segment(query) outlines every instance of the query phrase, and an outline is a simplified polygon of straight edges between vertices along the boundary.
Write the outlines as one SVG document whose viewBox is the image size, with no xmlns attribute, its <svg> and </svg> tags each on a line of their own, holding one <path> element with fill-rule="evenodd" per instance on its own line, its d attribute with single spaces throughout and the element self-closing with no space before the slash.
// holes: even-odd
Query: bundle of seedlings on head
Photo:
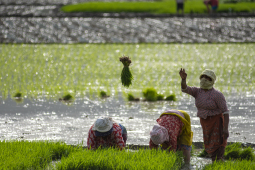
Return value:
<svg viewBox="0 0 255 170">
<path fill-rule="evenodd" d="M 129 57 L 123 56 L 124 57 L 120 57 L 120 61 L 122 62 L 124 66 L 121 73 L 121 81 L 123 86 L 128 87 L 132 84 L 132 81 L 133 77 L 131 72 L 130 71 L 129 66 L 131 63 L 131 61 Z"/>
</svg>

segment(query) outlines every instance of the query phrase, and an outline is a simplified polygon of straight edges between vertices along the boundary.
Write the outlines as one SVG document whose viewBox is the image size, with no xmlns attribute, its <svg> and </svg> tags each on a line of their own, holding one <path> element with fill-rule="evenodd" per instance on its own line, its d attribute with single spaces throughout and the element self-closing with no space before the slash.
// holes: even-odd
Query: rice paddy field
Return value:
<svg viewBox="0 0 255 170">
<path fill-rule="evenodd" d="M 9 95 L 13 96 L 16 92 L 20 92 L 28 98 L 39 98 L 43 97 L 55 99 L 64 93 L 72 93 L 75 97 L 85 96 L 101 90 L 105 90 L 112 95 L 116 95 L 120 92 L 125 94 L 127 92 L 138 93 L 145 88 L 149 87 L 153 87 L 157 89 L 159 93 L 169 94 L 174 93 L 180 96 L 180 78 L 178 73 L 181 68 L 185 68 L 188 74 L 188 84 L 194 86 L 198 85 L 198 78 L 200 74 L 205 68 L 212 69 L 216 72 L 217 78 L 216 88 L 223 92 L 227 96 L 231 93 L 253 93 L 255 81 L 254 60 L 255 53 L 254 44 L 200 44 L 196 45 L 146 44 L 127 44 L 123 45 L 113 44 L 58 45 L 16 45 L 0 44 L 1 55 L 1 59 L 0 87 L 3 100 Z M 132 61 L 131 68 L 134 78 L 132 85 L 129 89 L 122 87 L 120 81 L 120 76 L 122 65 L 118 58 L 124 55 L 129 56 Z"/>
<path fill-rule="evenodd" d="M 185 68 L 188 75 L 187 82 L 189 86 L 199 86 L 199 75 L 206 68 L 214 70 L 217 76 L 215 87 L 225 95 L 230 112 L 229 142 L 254 143 L 255 135 L 253 130 L 255 125 L 255 105 L 254 80 L 255 72 L 254 68 L 255 44 L 54 44 L 50 45 L 38 44 L 0 44 L 0 97 L 0 134 L 1 148 L 21 148 L 20 151 L 25 153 L 40 149 L 32 149 L 34 145 L 28 142 L 39 142 L 41 148 L 47 148 L 49 144 L 40 144 L 40 141 L 64 141 L 58 144 L 60 149 L 54 149 L 53 145 L 44 151 L 39 151 L 33 155 L 36 167 L 47 169 L 69 167 L 76 170 L 78 165 L 82 167 L 87 166 L 96 167 L 99 163 L 86 164 L 83 154 L 89 154 L 80 148 L 72 149 L 68 144 L 80 146 L 86 146 L 88 129 L 99 116 L 109 116 L 121 123 L 127 128 L 128 134 L 127 144 L 149 145 L 149 133 L 160 113 L 168 109 L 179 109 L 187 111 L 191 115 L 192 130 L 194 134 L 193 141 L 202 141 L 202 132 L 199 120 L 196 116 L 196 110 L 193 98 L 181 92 L 179 72 L 180 68 Z M 131 152 L 124 156 L 122 152 L 105 151 L 101 153 L 100 159 L 95 159 L 106 168 L 113 169 L 119 166 L 124 170 L 126 166 L 136 168 L 137 162 L 132 162 L 139 157 L 148 157 L 154 154 L 161 160 L 162 154 L 143 152 Z M 121 71 L 123 66 L 119 59 L 123 55 L 129 56 L 132 61 L 130 68 L 134 78 L 129 89 L 121 85 Z M 152 87 L 160 94 L 165 96 L 176 94 L 177 101 L 173 102 L 166 101 L 148 102 L 143 101 L 142 90 Z M 205 168 L 218 169 L 224 167 L 224 169 L 241 169 L 246 166 L 254 167 L 254 161 L 232 161 L 221 164 L 213 164 Z M 108 154 L 126 158 L 131 161 L 124 162 L 119 157 L 115 163 L 101 158 Z M 175 154 L 171 154 L 169 159 L 177 163 L 168 165 L 179 168 L 182 163 Z M 23 147 L 11 140 L 26 141 L 31 149 L 29 151 L 22 151 Z M 72 102 L 58 101 L 66 94 L 70 94 L 74 97 Z M 18 164 L 16 169 L 36 169 L 31 161 L 28 166 Z M 142 100 L 139 102 L 130 102 L 126 99 L 129 93 Z M 109 97 L 100 99 L 100 91 L 105 91 Z M 45 161 L 37 161 L 38 154 L 52 156 L 38 156 Z M 140 162 L 154 162 L 144 158 Z M 8 150 L 4 149 L 0 155 L 5 155 Z M 14 97 L 17 92 L 22 95 L 18 98 Z M 10 158 L 9 162 L 15 161 L 17 158 Z M 146 163 L 138 167 L 147 167 Z M 53 158 L 56 154 L 61 156 Z M 54 167 L 50 164 L 54 161 Z M 4 162 L 0 166 L 5 167 Z M 62 152 L 53 153 L 57 150 Z"/>
</svg>

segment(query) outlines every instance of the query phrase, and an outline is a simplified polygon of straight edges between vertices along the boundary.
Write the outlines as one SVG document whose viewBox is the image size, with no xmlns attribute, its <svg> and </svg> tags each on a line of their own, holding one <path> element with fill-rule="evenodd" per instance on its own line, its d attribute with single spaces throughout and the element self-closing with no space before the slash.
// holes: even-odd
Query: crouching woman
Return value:
<svg viewBox="0 0 255 170">
<path fill-rule="evenodd" d="M 191 126 L 190 117 L 185 111 L 179 110 L 168 110 L 160 115 L 160 117 L 156 120 L 158 124 L 154 125 L 152 130 L 150 133 L 150 140 L 149 145 L 150 149 L 156 149 L 161 147 L 162 149 L 175 152 L 179 150 L 183 152 L 185 165 L 186 166 L 190 167 L 190 154 L 192 147 L 192 143 L 193 133 L 191 130 Z"/>
<path fill-rule="evenodd" d="M 112 120 L 112 118 L 106 117 L 101 117 L 100 119 L 99 117 L 91 127 L 88 134 L 87 145 L 88 149 L 92 149 L 90 150 L 96 149 L 100 147 L 103 148 L 112 147 L 119 148 L 121 151 L 124 147 L 125 148 L 127 137 L 127 133 L 126 128 L 122 125 Z"/>
</svg>

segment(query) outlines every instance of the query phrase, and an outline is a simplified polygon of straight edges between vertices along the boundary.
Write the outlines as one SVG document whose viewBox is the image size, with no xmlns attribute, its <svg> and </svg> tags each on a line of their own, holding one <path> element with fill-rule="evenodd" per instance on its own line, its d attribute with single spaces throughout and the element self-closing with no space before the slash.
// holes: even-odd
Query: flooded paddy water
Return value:
<svg viewBox="0 0 255 170">
<path fill-rule="evenodd" d="M 77 144 L 82 142 L 86 145 L 88 129 L 99 116 L 109 116 L 126 126 L 128 133 L 127 144 L 134 144 L 147 145 L 149 140 L 149 133 L 159 115 L 167 109 L 178 109 L 187 111 L 191 117 L 192 127 L 195 142 L 202 142 L 202 132 L 198 117 L 196 117 L 196 109 L 194 99 L 180 91 L 180 78 L 178 72 L 181 67 L 186 68 L 188 75 L 188 84 L 192 86 L 198 86 L 198 77 L 204 68 L 214 69 L 217 76 L 216 88 L 224 93 L 230 112 L 230 133 L 229 142 L 254 143 L 255 135 L 254 128 L 255 120 L 254 65 L 255 48 L 253 44 L 208 44 L 202 45 L 158 44 L 143 44 L 123 45 L 119 44 L 111 45 L 82 44 L 78 45 L 0 45 L 1 53 L 0 63 L 1 68 L 0 77 L 1 100 L 0 107 L 0 140 L 18 139 L 33 140 L 62 140 L 69 144 Z M 149 87 L 153 87 L 161 94 L 166 96 L 174 93 L 178 97 L 176 102 L 159 101 L 155 102 L 127 102 L 127 94 L 131 93 L 136 97 L 143 98 L 142 90 Z M 134 78 L 132 85 L 127 89 L 122 86 L 120 80 L 120 74 L 123 66 L 119 59 L 122 54 L 129 54 L 132 60 L 131 68 Z M 67 104 L 58 100 L 65 93 L 71 93 L 75 98 L 73 103 Z M 17 90 L 23 94 L 24 100 L 16 102 L 13 97 Z M 101 99 L 98 95 L 101 90 L 106 91 L 110 98 Z"/>
<path fill-rule="evenodd" d="M 194 100 L 190 98 L 184 97 L 173 103 L 169 102 L 128 102 L 120 96 L 116 97 L 112 97 L 102 100 L 103 99 L 76 98 L 75 102 L 70 105 L 57 101 L 26 99 L 21 103 L 16 103 L 13 99 L 9 98 L 1 102 L 0 119 L 0 140 L 20 139 L 29 140 L 62 140 L 69 144 L 77 144 L 83 142 L 86 147 L 88 130 L 95 120 L 101 116 L 109 116 L 126 126 L 128 133 L 128 137 L 127 144 L 148 145 L 149 139 L 149 133 L 156 121 L 155 121 L 162 112 L 168 109 L 179 109 L 187 111 L 191 115 L 192 130 L 194 134 L 193 142 L 199 142 L 203 141 L 202 136 L 202 131 L 199 120 L 196 116 L 196 109 L 194 105 Z M 237 97 L 233 94 L 227 98 L 228 105 L 231 111 L 230 118 L 230 125 L 229 129 L 230 135 L 228 142 L 254 143 L 255 137 L 254 129 L 255 123 L 255 95 L 244 95 Z"/>
</svg>

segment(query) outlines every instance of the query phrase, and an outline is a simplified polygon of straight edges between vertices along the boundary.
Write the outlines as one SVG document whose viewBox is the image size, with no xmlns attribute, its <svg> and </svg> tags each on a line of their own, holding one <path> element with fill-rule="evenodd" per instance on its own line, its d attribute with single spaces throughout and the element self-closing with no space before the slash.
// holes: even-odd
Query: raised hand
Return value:
<svg viewBox="0 0 255 170">
<path fill-rule="evenodd" d="M 185 69 L 181 68 L 179 72 L 179 74 L 182 79 L 182 80 L 186 80 L 187 76 L 186 71 L 185 73 Z"/>
</svg>

